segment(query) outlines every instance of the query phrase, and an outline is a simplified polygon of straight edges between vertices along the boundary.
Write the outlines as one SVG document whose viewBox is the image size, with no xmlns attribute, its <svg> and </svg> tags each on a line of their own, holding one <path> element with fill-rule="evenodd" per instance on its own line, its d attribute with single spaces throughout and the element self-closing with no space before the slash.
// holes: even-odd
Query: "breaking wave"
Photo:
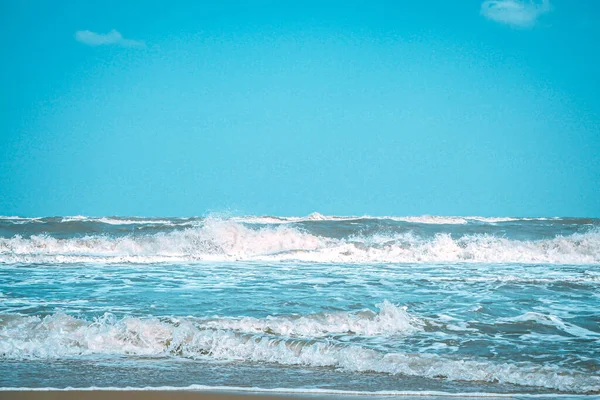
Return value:
<svg viewBox="0 0 600 400">
<path fill-rule="evenodd" d="M 189 227 L 174 231 L 140 235 L 129 234 L 125 236 L 93 235 L 63 239 L 43 234 L 24 237 L 18 235 L 8 238 L 0 238 L 0 263 L 41 263 L 45 262 L 62 263 L 87 262 L 118 263 L 135 262 L 135 263 L 213 261 L 287 261 L 363 263 L 405 263 L 438 262 L 460 263 L 465 262 L 512 263 L 596 264 L 600 262 L 600 233 L 597 228 L 586 232 L 538 240 L 518 240 L 486 234 L 468 234 L 456 237 L 448 233 L 440 233 L 427 237 L 418 236 L 411 231 L 393 234 L 375 234 L 368 236 L 349 236 L 342 238 L 333 238 L 308 232 L 298 227 L 286 224 L 263 226 L 250 226 L 230 220 L 206 219 L 199 226 Z"/>
<path fill-rule="evenodd" d="M 76 355 L 100 354 L 167 355 L 185 352 L 186 356 L 193 357 L 205 354 L 205 350 L 189 348 L 190 344 L 199 337 L 221 335 L 242 338 L 237 334 L 267 335 L 274 340 L 297 339 L 299 343 L 317 338 L 339 335 L 405 335 L 420 331 L 423 325 L 421 320 L 408 314 L 405 307 L 400 307 L 386 301 L 378 305 L 379 313 L 367 309 L 356 312 L 340 312 L 293 316 L 269 316 L 263 319 L 247 317 L 238 318 L 224 317 L 202 318 L 155 318 L 145 319 L 130 317 L 119 319 L 112 314 L 106 313 L 92 322 L 61 313 L 45 316 L 0 315 L 0 357 L 12 359 L 57 358 Z"/>
<path fill-rule="evenodd" d="M 323 366 L 358 372 L 372 372 L 458 381 L 506 383 L 527 386 L 534 386 L 579 393 L 599 392 L 600 388 L 600 377 L 550 366 L 540 366 L 524 363 L 495 363 L 484 360 L 461 360 L 423 353 L 388 353 L 357 345 L 346 345 L 310 336 L 314 334 L 328 335 L 355 330 L 363 334 L 391 333 L 406 334 L 419 329 L 419 321 L 402 309 L 384 301 L 378 313 L 368 312 L 333 316 L 311 315 L 299 318 L 285 317 L 234 321 L 222 319 L 205 320 L 190 318 L 143 318 L 127 317 L 120 319 L 109 313 L 91 322 L 60 313 L 44 317 L 7 315 L 0 317 L 0 357 L 6 359 L 47 359 L 66 358 L 101 354 L 115 356 L 129 355 L 149 357 L 182 357 L 196 359 L 261 362 L 289 365 Z"/>
<path fill-rule="evenodd" d="M 422 321 L 408 314 L 405 307 L 398 307 L 386 301 L 378 305 L 379 309 L 378 313 L 369 310 L 365 310 L 355 313 L 342 312 L 313 314 L 308 316 L 270 316 L 264 319 L 245 317 L 240 319 L 226 318 L 204 321 L 203 326 L 218 329 L 223 329 L 244 332 L 266 333 L 284 336 L 299 337 L 322 337 L 334 334 L 351 334 L 371 336 L 380 335 L 407 334 L 420 330 L 423 325 Z"/>
</svg>

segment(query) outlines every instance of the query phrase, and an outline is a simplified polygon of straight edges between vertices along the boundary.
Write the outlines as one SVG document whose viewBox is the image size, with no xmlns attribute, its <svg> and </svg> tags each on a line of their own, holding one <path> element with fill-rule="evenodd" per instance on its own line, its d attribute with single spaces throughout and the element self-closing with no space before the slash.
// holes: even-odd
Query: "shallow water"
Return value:
<svg viewBox="0 0 600 400">
<path fill-rule="evenodd" d="M 262 217 L 196 218 L 104 218 L 64 217 L 37 219 L 0 218 L 0 387 L 188 387 L 192 385 L 366 392 L 429 393 L 598 394 L 600 390 L 600 220 L 559 218 L 535 219 L 462 217 L 327 217 L 316 214 L 303 218 Z"/>
</svg>

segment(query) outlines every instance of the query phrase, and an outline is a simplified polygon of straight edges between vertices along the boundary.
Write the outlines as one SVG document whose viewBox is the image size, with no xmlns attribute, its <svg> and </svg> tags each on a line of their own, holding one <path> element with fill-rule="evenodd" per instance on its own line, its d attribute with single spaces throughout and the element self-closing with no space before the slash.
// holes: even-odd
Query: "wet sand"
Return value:
<svg viewBox="0 0 600 400">
<path fill-rule="evenodd" d="M 79 400 L 83 399 L 96 400 L 204 400 L 275 400 L 304 399 L 309 398 L 313 399 L 323 397 L 331 398 L 336 396 L 301 396 L 291 395 L 287 396 L 275 394 L 251 393 L 239 393 L 192 391 L 140 391 L 96 390 L 90 391 L 71 390 L 67 391 L 0 391 L 0 400 Z"/>
</svg>

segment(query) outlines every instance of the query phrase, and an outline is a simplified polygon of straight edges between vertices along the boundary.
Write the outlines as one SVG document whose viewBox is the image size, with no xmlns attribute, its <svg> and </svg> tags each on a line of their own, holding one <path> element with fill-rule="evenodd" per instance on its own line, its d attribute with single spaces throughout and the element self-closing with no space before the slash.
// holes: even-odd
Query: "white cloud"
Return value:
<svg viewBox="0 0 600 400">
<path fill-rule="evenodd" d="M 145 47 L 145 43 L 141 41 L 124 38 L 117 30 L 113 30 L 105 34 L 101 34 L 87 30 L 75 32 L 75 38 L 77 41 L 90 46 L 111 45 L 126 47 Z"/>
<path fill-rule="evenodd" d="M 536 0 L 485 0 L 481 6 L 481 14 L 491 20 L 509 25 L 513 27 L 522 28 L 528 28 L 534 26 L 539 16 L 552 10 L 548 0 L 543 0 L 539 2 Z"/>
</svg>

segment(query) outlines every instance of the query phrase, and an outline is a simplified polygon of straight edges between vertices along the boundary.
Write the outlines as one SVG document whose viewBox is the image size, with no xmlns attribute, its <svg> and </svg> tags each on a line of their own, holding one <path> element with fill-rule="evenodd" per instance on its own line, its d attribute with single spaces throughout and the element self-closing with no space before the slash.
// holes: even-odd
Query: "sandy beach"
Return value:
<svg viewBox="0 0 600 400">
<path fill-rule="evenodd" d="M 103 390 L 83 391 L 79 390 L 65 391 L 55 390 L 57 391 L 8 391 L 0 392 L 0 399 L 5 400 L 77 400 L 81 399 L 98 400 L 102 400 L 109 398 L 116 400 L 257 400 L 261 399 L 278 400 L 296 398 L 314 398 L 323 396 L 285 396 L 276 394 L 272 395 L 263 393 L 222 393 L 199 391 L 153 391 Z"/>
</svg>

